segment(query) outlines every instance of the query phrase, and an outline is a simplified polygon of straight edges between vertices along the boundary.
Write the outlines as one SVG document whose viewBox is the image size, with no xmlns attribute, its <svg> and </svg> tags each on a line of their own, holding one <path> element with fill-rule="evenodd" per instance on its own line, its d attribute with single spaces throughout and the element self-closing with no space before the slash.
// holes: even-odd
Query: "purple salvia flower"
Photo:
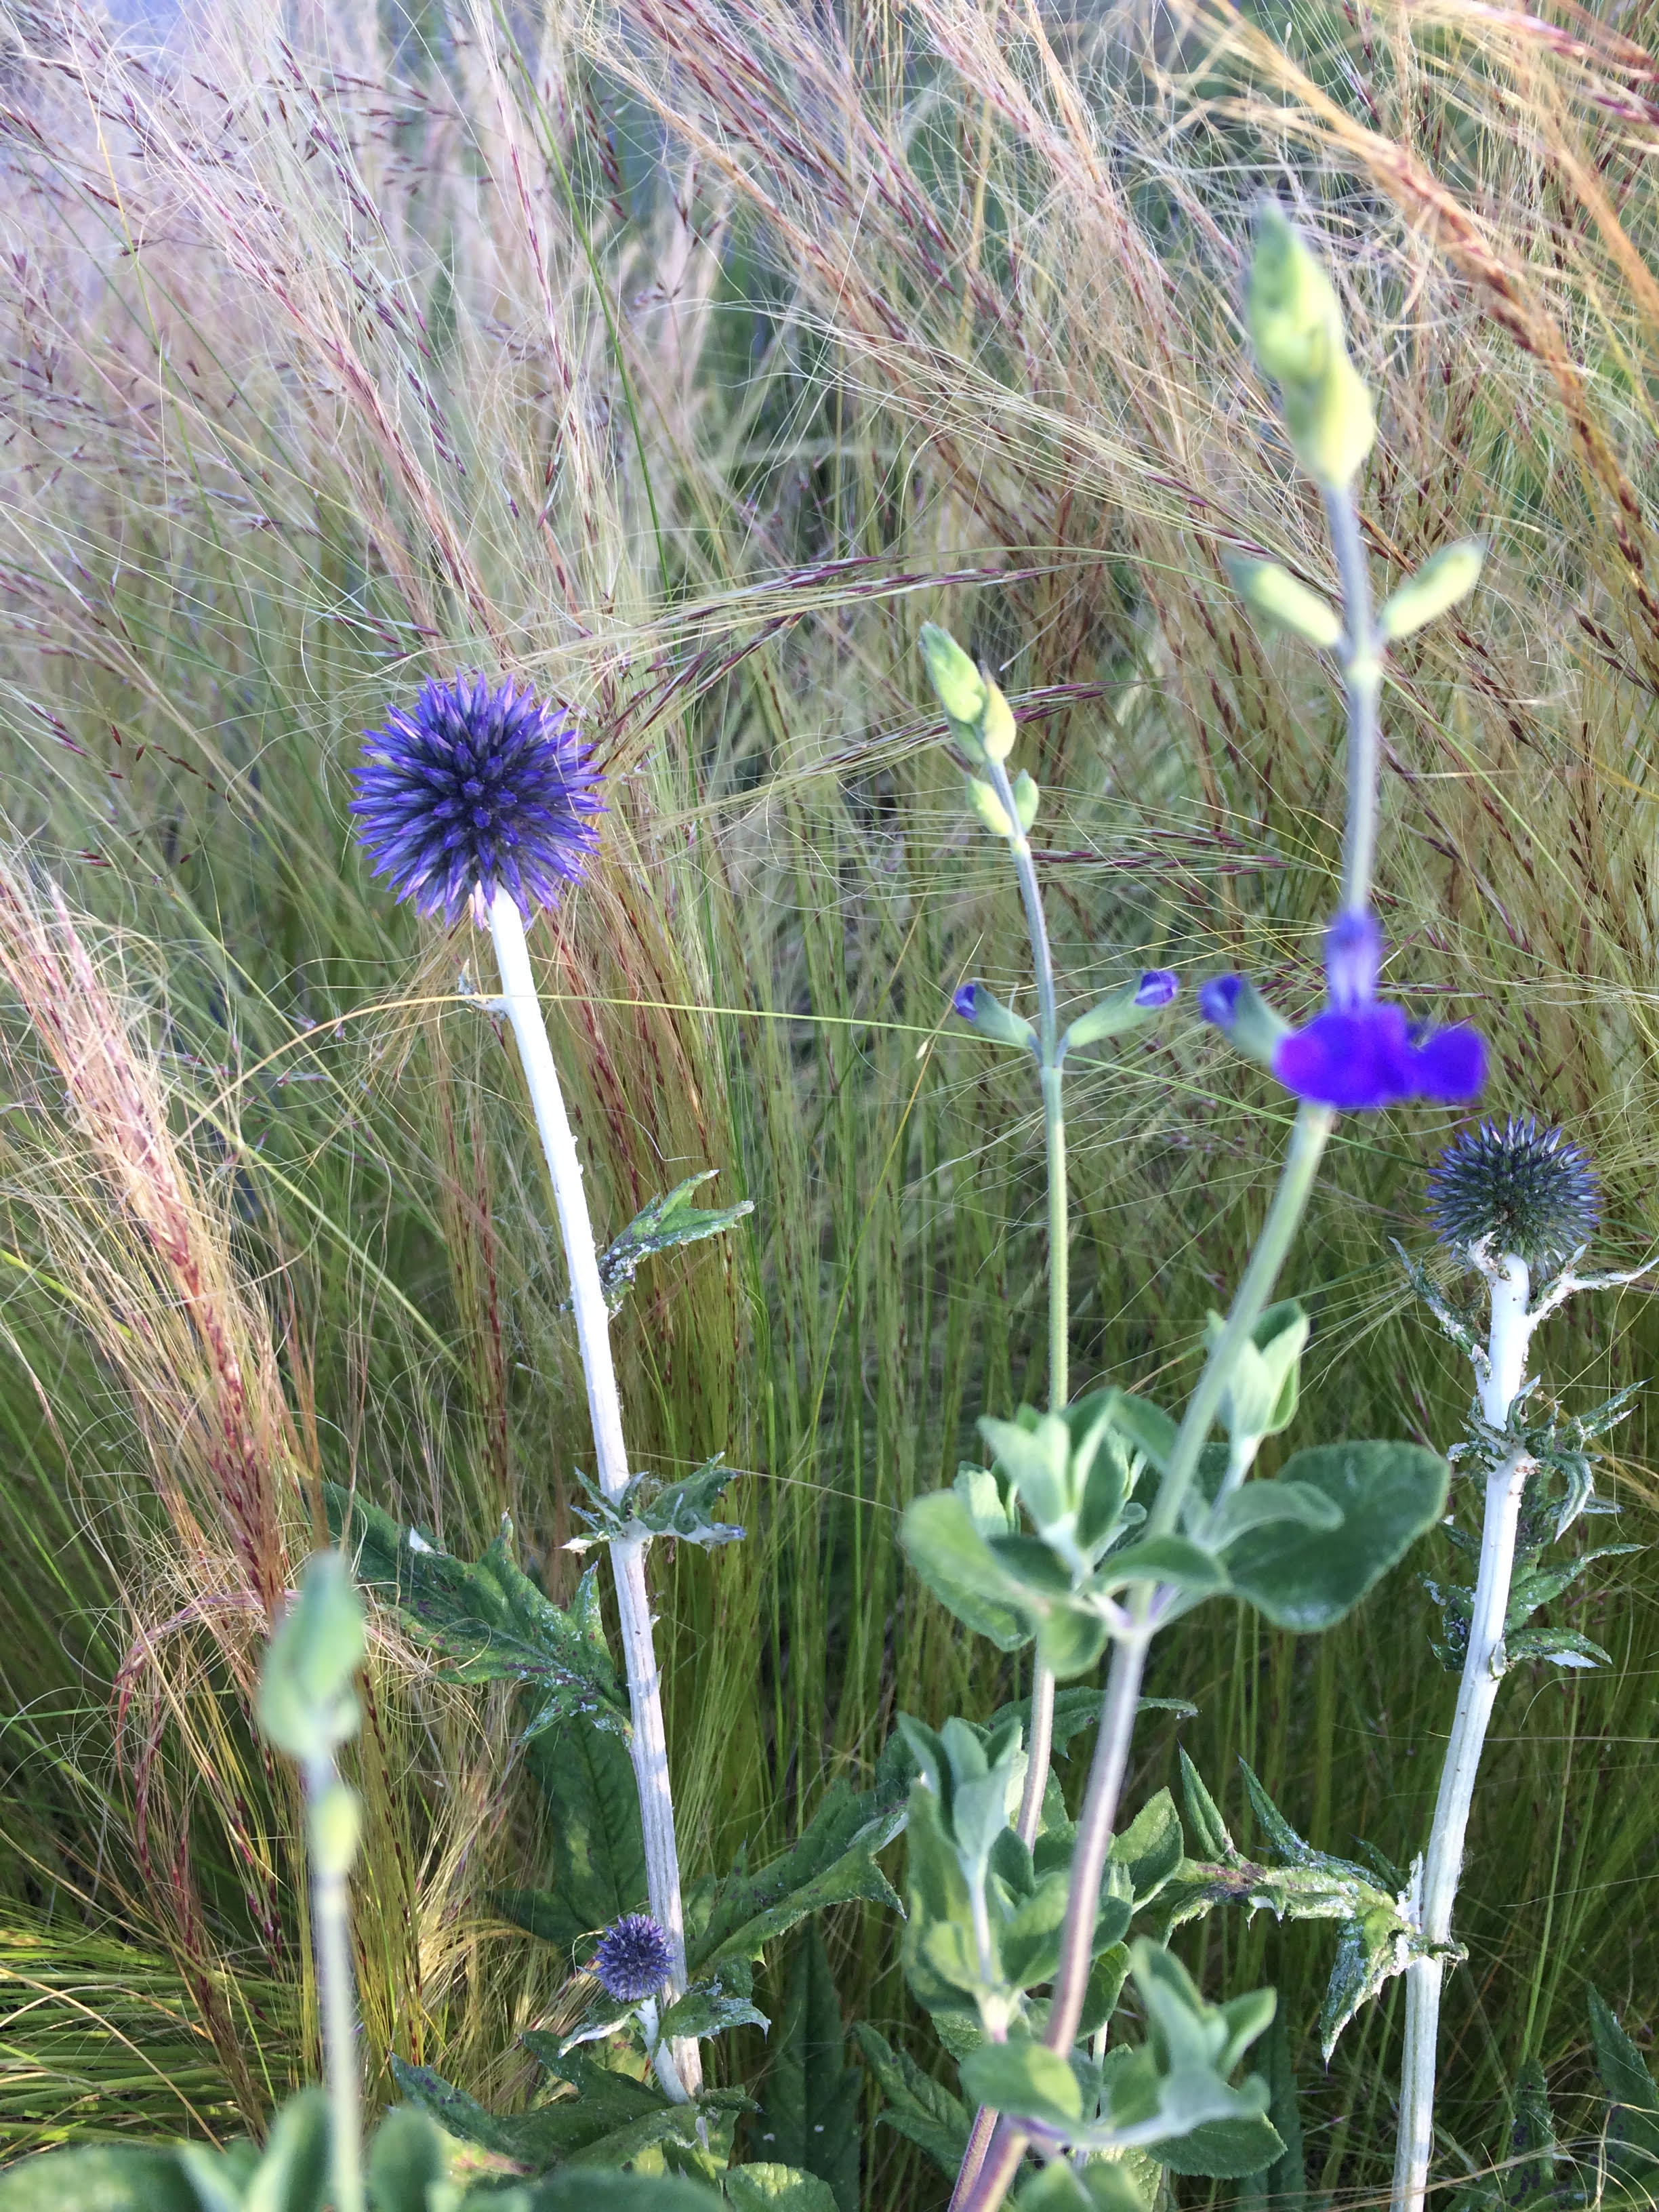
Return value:
<svg viewBox="0 0 1659 2212">
<path fill-rule="evenodd" d="M 1352 910 L 1339 915 L 1326 934 L 1326 961 L 1329 1004 L 1326 1011 L 1278 1043 L 1273 1070 L 1287 1088 L 1305 1100 L 1341 1110 L 1374 1111 L 1413 1099 L 1462 1104 L 1477 1095 L 1485 1079 L 1486 1051 L 1479 1033 L 1465 1024 L 1436 1031 L 1413 1027 L 1401 1007 L 1375 997 L 1382 951 L 1381 934 L 1370 915 Z"/>
<path fill-rule="evenodd" d="M 1175 970 L 1154 969 L 1144 973 L 1134 995 L 1133 1004 L 1143 1010 L 1160 1010 L 1172 1003 L 1178 993 L 1179 981 Z"/>
<path fill-rule="evenodd" d="M 980 987 L 975 981 L 970 981 L 961 984 L 952 996 L 952 1009 L 958 1017 L 970 1022 L 975 1019 L 976 994 Z"/>
<path fill-rule="evenodd" d="M 625 1914 L 606 1929 L 591 1962 L 590 1969 L 612 1999 L 631 2003 L 656 1995 L 670 1975 L 673 1960 L 668 1936 L 656 1921 L 646 1913 Z"/>
<path fill-rule="evenodd" d="M 527 921 L 536 908 L 553 903 L 563 885 L 579 880 L 598 842 L 592 817 L 604 811 L 597 792 L 601 780 L 569 710 L 507 681 L 493 691 L 479 675 L 427 681 L 411 708 L 392 709 L 383 729 L 367 733 L 351 811 L 358 818 L 358 834 L 376 869 L 423 915 L 452 922 L 475 894 L 485 907 L 498 889 L 507 891 Z"/>
<path fill-rule="evenodd" d="M 1201 1018 L 1225 1033 L 1231 1030 L 1243 986 L 1243 980 L 1238 975 L 1229 973 L 1206 979 L 1199 988 L 1197 1001 Z"/>
</svg>

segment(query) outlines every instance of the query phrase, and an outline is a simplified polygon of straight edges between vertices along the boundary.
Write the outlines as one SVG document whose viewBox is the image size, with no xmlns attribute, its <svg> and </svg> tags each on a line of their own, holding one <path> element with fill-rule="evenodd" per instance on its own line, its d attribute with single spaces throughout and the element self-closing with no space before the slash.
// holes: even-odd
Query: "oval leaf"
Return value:
<svg viewBox="0 0 1659 2212">
<path fill-rule="evenodd" d="M 1247 1530 L 1230 1549 L 1226 1567 L 1234 1589 L 1277 1626 L 1304 1632 L 1322 1631 L 1342 1618 L 1443 1512 L 1449 1478 L 1445 1460 L 1424 1447 L 1405 1443 L 1358 1442 L 1307 1449 L 1291 1456 L 1282 1480 L 1317 1492 L 1342 1512 L 1341 1526 L 1327 1531 L 1285 1520 Z"/>
</svg>

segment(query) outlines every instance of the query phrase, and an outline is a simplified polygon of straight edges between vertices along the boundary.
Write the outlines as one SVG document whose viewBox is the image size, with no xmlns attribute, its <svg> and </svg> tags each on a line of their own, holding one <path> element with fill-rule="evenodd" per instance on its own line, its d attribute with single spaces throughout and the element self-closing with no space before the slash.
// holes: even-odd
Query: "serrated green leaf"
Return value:
<svg viewBox="0 0 1659 2212">
<path fill-rule="evenodd" d="M 554 1876 L 554 1895 L 582 1933 L 604 1929 L 625 1914 L 643 1908 L 647 1891 L 644 1845 L 632 1759 L 615 1735 L 577 1723 L 538 1738 L 527 1748 L 526 1765 L 547 1805 Z"/>
<path fill-rule="evenodd" d="M 647 1544 L 658 1536 L 711 1548 L 742 1540 L 745 1532 L 740 1525 L 718 1520 L 714 1508 L 736 1472 L 726 1467 L 720 1454 L 690 1475 L 671 1484 L 647 1473 L 632 1477 L 617 1498 L 608 1498 L 598 1484 L 579 1469 L 576 1474 L 590 1504 L 574 1510 L 593 1533 L 569 1540 L 563 1548 L 580 1554 L 601 1543 L 635 1542 Z"/>
<path fill-rule="evenodd" d="M 821 1932 L 815 1922 L 809 1922 L 795 1941 L 779 2025 L 762 2087 L 757 2133 L 769 2156 L 815 2178 L 836 2212 L 859 2212 L 859 2111 L 862 2075 L 848 2063 L 844 2025 Z"/>
<path fill-rule="evenodd" d="M 1239 2179 L 1273 2164 L 1285 2154 L 1284 2142 L 1265 2113 L 1205 2121 L 1180 2137 L 1158 2143 L 1159 2160 L 1173 2172 L 1188 2176 Z"/>
<path fill-rule="evenodd" d="M 1110 1846 L 1110 1863 L 1127 1873 L 1136 1908 L 1151 1901 L 1174 1875 L 1184 1855 L 1182 1830 L 1169 1790 L 1159 1790 Z"/>
<path fill-rule="evenodd" d="M 1217 1805 L 1183 1747 L 1177 1747 L 1183 1796 L 1188 1824 L 1200 1852 L 1218 1859 L 1234 1854 L 1235 1845 Z"/>
<path fill-rule="evenodd" d="M 1328 1532 L 1287 1522 L 1248 1531 L 1230 1549 L 1226 1567 L 1234 1589 L 1275 1625 L 1304 1632 L 1326 1629 L 1345 1615 L 1443 1512 L 1449 1474 L 1445 1461 L 1424 1448 L 1408 1443 L 1352 1443 L 1303 1449 L 1291 1457 L 1280 1479 L 1318 1491 L 1343 1512 L 1341 1527 Z"/>
<path fill-rule="evenodd" d="M 721 2179 L 724 2193 L 735 2212 L 836 2212 L 837 2200 L 826 2183 L 816 2174 L 779 2162 L 755 2162 L 731 2168 Z"/>
<path fill-rule="evenodd" d="M 1600 1995 L 1592 1989 L 1589 1994 L 1590 2030 L 1597 2070 L 1612 2111 L 1608 2131 L 1608 2164 L 1615 2178 L 1650 2196 L 1659 2174 L 1659 2089 L 1638 2049 Z"/>
<path fill-rule="evenodd" d="M 1602 1647 L 1577 1632 L 1563 1629 L 1522 1628 L 1506 1636 L 1504 1646 L 1504 1661 L 1510 1666 L 1524 1663 L 1549 1663 L 1576 1670 L 1612 1666 L 1611 1655 Z"/>
<path fill-rule="evenodd" d="M 447 1678 L 466 1683 L 518 1681 L 532 1692 L 537 1704 L 524 1733 L 531 1738 L 563 1722 L 579 1719 L 626 1737 L 630 1729 L 627 1697 L 611 1663 L 601 1620 L 595 1570 L 585 1573 L 568 1609 L 556 1607 L 515 1563 L 507 1528 L 476 1565 L 467 1565 L 439 1550 L 417 1532 L 336 1485 L 323 1486 L 331 1528 L 352 1559 L 358 1577 L 419 1641 L 444 1661 Z"/>
<path fill-rule="evenodd" d="M 522 2193 L 525 2212 L 722 2212 L 724 2199 L 712 2190 L 681 2176 L 615 2172 L 588 2167 L 567 2168 L 540 2181 L 526 2192 L 514 2192 L 510 2212 L 520 2212 L 517 2198 Z M 486 2206 L 493 2201 L 486 2195 L 483 2201 Z"/>
<path fill-rule="evenodd" d="M 700 1209 L 692 1203 L 692 1194 L 718 1175 L 719 1170 L 708 1170 L 684 1180 L 668 1193 L 650 1201 L 599 1256 L 599 1279 L 611 1312 L 618 1310 L 640 1266 L 650 1255 L 722 1234 L 754 1211 L 753 1200 L 744 1200 L 723 1209 Z"/>
<path fill-rule="evenodd" d="M 969 2136 L 971 2116 L 958 2098 L 921 2070 L 902 2051 L 896 2050 L 868 2023 L 856 2022 L 851 2032 L 886 2101 L 877 2115 L 877 2124 L 889 2126 L 917 2145 L 947 2177 L 954 2178 L 960 2166 Z"/>
<path fill-rule="evenodd" d="M 580 1917 L 566 1897 L 546 1890 L 516 1888 L 491 1892 L 489 1901 L 503 1918 L 523 1931 L 561 1951 L 567 1968 L 572 1964 L 572 1952 L 580 1938 L 605 1923 L 591 1922 Z"/>
<path fill-rule="evenodd" d="M 718 1981 L 698 1981 L 665 2009 L 659 2021 L 659 2033 L 664 2039 L 707 2039 L 738 2026 L 754 2026 L 767 2033 L 772 2023 L 746 1996 L 735 1996 L 725 1990 Z"/>
</svg>

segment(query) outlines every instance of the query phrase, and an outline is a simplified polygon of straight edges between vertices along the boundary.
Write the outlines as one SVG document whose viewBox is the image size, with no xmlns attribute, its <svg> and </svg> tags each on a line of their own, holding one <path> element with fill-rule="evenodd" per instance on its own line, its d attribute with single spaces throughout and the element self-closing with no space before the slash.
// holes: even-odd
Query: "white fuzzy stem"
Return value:
<svg viewBox="0 0 1659 2212">
<path fill-rule="evenodd" d="M 363 2212 L 362 2085 L 349 1924 L 349 1873 L 317 1837 L 313 1827 L 310 1841 L 313 1936 L 326 2083 L 331 2111 L 331 2175 L 337 2212 Z M 309 1818 L 314 1822 L 317 1808 L 338 1782 L 334 1760 L 326 1754 L 305 1763 L 304 1783 Z"/>
<path fill-rule="evenodd" d="M 608 1498 L 619 1498 L 629 1478 L 605 1303 L 578 1153 L 563 1101 L 518 908 L 507 893 L 496 890 L 489 917 L 501 977 L 502 1008 L 512 1024 L 553 1188 L 566 1257 L 600 1486 Z M 629 1540 L 611 1546 L 633 1724 L 632 1753 L 643 1832 L 650 1911 L 668 1938 L 673 1959 L 669 1986 L 675 1995 L 684 1991 L 686 1973 L 681 1885 L 661 1698 L 641 1542 Z M 673 2068 L 688 2094 L 696 2095 L 702 2082 L 696 2041 L 684 2039 L 672 2045 Z"/>
<path fill-rule="evenodd" d="M 1504 1632 L 1511 1586 L 1520 1510 L 1531 1462 L 1516 1451 L 1488 1475 L 1480 1561 L 1466 1656 L 1428 1845 L 1415 1877 L 1413 1902 L 1419 1931 L 1432 1944 L 1448 1945 L 1478 1769 L 1504 1665 Z M 1422 2212 L 1431 2155 L 1443 1958 L 1416 1960 L 1407 1970 L 1406 2031 L 1392 2212 Z M 1483 1416 L 1493 1428 L 1503 1429 L 1524 1377 L 1528 1346 L 1538 1317 L 1528 1312 L 1528 1271 L 1522 1260 L 1510 1255 L 1487 1271 L 1492 1307 L 1486 1364 L 1480 1393 Z"/>
</svg>

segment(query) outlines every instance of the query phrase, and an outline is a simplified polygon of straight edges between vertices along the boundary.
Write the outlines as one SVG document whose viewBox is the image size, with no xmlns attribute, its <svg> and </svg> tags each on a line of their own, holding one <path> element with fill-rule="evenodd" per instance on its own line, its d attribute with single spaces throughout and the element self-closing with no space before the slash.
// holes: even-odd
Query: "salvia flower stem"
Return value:
<svg viewBox="0 0 1659 2212">
<path fill-rule="evenodd" d="M 1480 1553 L 1465 1657 L 1428 1844 L 1413 1881 L 1414 1916 L 1422 1936 L 1431 1945 L 1448 1947 L 1477 1773 L 1504 1670 L 1503 1646 L 1522 1499 L 1533 1462 L 1518 1451 L 1509 1454 L 1487 1477 Z M 1434 1955 L 1413 1961 L 1407 1972 L 1407 2013 L 1393 2203 L 1395 2212 L 1421 2212 L 1432 2150 L 1438 2027 L 1444 1956 Z M 1482 1417 L 1492 1428 L 1504 1430 L 1522 1382 L 1530 1338 L 1540 1316 L 1528 1310 L 1529 1271 L 1525 1261 L 1512 1253 L 1485 1268 L 1491 1292 L 1491 1323 L 1480 1395 Z"/>
<path fill-rule="evenodd" d="M 1058 1413 L 1066 1404 L 1069 1389 L 1069 1229 L 1062 1066 L 1053 960 L 1036 870 L 1029 837 L 1021 828 L 1011 781 L 1003 761 L 988 755 L 984 769 L 1012 828 L 1008 840 L 1024 906 L 1038 995 L 1039 1069 L 1045 1133 L 1048 1247 L 1048 1409 Z M 1038 1661 L 1034 1667 L 1025 1777 L 1015 1827 L 1029 1848 L 1036 1837 L 1051 1755 L 1055 1675 Z M 976 2181 L 996 2128 L 996 2114 L 982 2107 L 975 2117 L 952 2193 L 950 2212 L 960 2212 Z"/>
<path fill-rule="evenodd" d="M 1021 827 L 1012 787 L 1004 761 L 987 755 L 985 770 L 1011 826 L 1008 840 L 1026 916 L 1038 997 L 1039 1067 L 1044 1122 L 1048 1191 L 1049 1411 L 1059 1413 L 1067 1402 L 1069 1382 L 1069 1231 L 1062 1074 L 1054 967 L 1039 881 L 1029 836 Z M 1035 1668 L 1026 1773 L 1017 1829 L 1028 1847 L 1036 1838 L 1050 1756 L 1054 1689 L 1054 1675 L 1039 1662 Z"/>
<path fill-rule="evenodd" d="M 605 1303 L 579 1157 L 563 1100 L 529 957 L 522 915 L 512 895 L 498 886 L 489 903 L 489 918 L 500 974 L 501 1009 L 511 1020 L 551 1180 L 566 1255 L 600 1486 L 608 1498 L 619 1498 L 629 1479 Z M 686 1978 L 682 1891 L 661 1694 L 641 1540 L 627 1539 L 610 1546 L 634 1728 L 631 1747 L 642 1823 L 651 1915 L 668 1939 L 672 1961 L 668 1986 L 676 1995 L 684 1990 Z M 696 2042 L 683 2039 L 673 2045 L 672 2062 L 689 2095 L 701 2087 L 701 2063 Z"/>
<path fill-rule="evenodd" d="M 347 1793 L 331 1755 L 321 1754 L 303 1762 L 302 1777 L 308 1815 L 312 1929 L 326 2086 L 331 2113 L 331 2171 L 336 2212 L 364 2212 L 361 2070 L 350 1934 L 349 1869 L 351 1854 L 341 1849 L 343 1838 L 330 1829 L 337 1824 Z"/>
<path fill-rule="evenodd" d="M 1083 2009 L 1101 1881 L 1115 1829 L 1149 1644 L 1159 1609 L 1159 1595 L 1144 1585 L 1130 1593 L 1131 1631 L 1115 1644 L 1094 1756 L 1075 1844 L 1060 1959 L 1044 2041 L 1052 2051 L 1069 2056 Z M 1241 1348 L 1266 1309 L 1306 1208 L 1335 1116 L 1333 1109 L 1305 1101 L 1299 1106 L 1279 1186 L 1226 1321 L 1188 1404 L 1146 1526 L 1148 1537 L 1174 1526 Z M 1338 564 L 1346 623 L 1343 659 L 1350 777 L 1367 784 L 1364 793 L 1350 789 L 1343 863 L 1343 899 L 1346 911 L 1362 911 L 1369 902 L 1376 844 L 1380 660 L 1357 509 L 1347 484 L 1322 486 Z M 953 2196 L 952 2212 L 996 2212 L 1015 2177 L 1029 2140 L 1017 2124 L 1000 2120 L 974 2184 Z"/>
</svg>

